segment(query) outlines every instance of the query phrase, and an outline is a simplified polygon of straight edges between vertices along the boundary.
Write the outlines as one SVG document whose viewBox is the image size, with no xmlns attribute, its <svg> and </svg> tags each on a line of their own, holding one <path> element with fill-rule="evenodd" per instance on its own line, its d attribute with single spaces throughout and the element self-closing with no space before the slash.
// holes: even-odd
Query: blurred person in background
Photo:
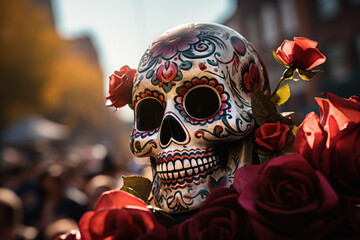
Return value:
<svg viewBox="0 0 360 240">
<path fill-rule="evenodd" d="M 37 233 L 36 229 L 32 227 L 28 227 L 21 224 L 22 212 L 22 203 L 21 199 L 17 196 L 15 192 L 9 189 L 5 188 L 0 188 L 0 240 L 27 240 L 34 239 Z"/>
<path fill-rule="evenodd" d="M 36 198 L 37 193 L 35 183 L 39 161 L 38 156 L 34 151 L 19 149 L 13 147 L 9 147 L 1 150 L 0 169 L 0 183 L 1 183 L 0 187 L 8 188 L 12 190 L 21 198 L 24 209 L 27 205 L 32 205 Z"/>
<path fill-rule="evenodd" d="M 69 218 L 78 221 L 86 210 L 86 206 L 79 203 L 68 197 L 66 193 L 66 189 L 68 181 L 67 169 L 62 165 L 57 163 L 51 165 L 43 170 L 39 176 L 37 181 L 38 197 L 36 204 L 25 209 L 24 223 L 36 227 L 39 231 L 38 239 L 43 239 L 43 234 L 48 224 L 62 218 Z"/>
<path fill-rule="evenodd" d="M 87 194 L 89 200 L 88 204 L 88 208 L 89 210 L 93 210 L 93 208 L 96 202 L 102 193 L 109 190 L 116 189 L 117 186 L 116 181 L 113 177 L 106 175 L 98 175 L 94 177 L 88 182 L 88 183 L 85 189 L 85 193 Z"/>
<path fill-rule="evenodd" d="M 63 218 L 55 221 L 49 224 L 48 225 L 45 230 L 44 233 L 44 240 L 54 240 L 56 237 L 71 231 L 73 230 L 77 230 L 78 228 L 77 223 L 72 219 L 67 218 Z"/>
</svg>

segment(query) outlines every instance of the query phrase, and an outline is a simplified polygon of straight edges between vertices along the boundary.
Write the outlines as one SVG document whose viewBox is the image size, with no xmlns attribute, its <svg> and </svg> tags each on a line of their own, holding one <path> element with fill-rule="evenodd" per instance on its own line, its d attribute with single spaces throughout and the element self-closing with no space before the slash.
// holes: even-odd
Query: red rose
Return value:
<svg viewBox="0 0 360 240">
<path fill-rule="evenodd" d="M 132 94 L 133 82 L 137 71 L 134 69 L 132 69 L 127 66 L 123 66 L 120 70 L 121 71 L 116 71 L 110 76 L 109 87 L 109 94 L 110 95 L 106 96 L 107 101 L 106 106 L 113 106 L 117 108 L 121 108 L 127 104 L 131 104 L 132 102 Z"/>
<path fill-rule="evenodd" d="M 326 179 L 320 171 L 314 170 L 310 164 L 299 154 L 286 154 L 268 161 L 263 165 L 258 167 L 258 171 L 245 186 L 239 186 L 242 190 L 238 199 L 239 203 L 245 210 L 249 216 L 254 233 L 258 239 L 284 239 L 288 237 L 292 239 L 315 239 L 317 234 L 321 232 L 326 225 L 333 217 L 333 213 L 337 212 L 338 197 Z M 235 176 L 237 178 L 241 177 L 243 171 L 247 176 L 246 168 L 240 168 Z M 235 178 L 234 182 L 239 182 Z M 246 175 L 245 179 L 249 179 Z"/>
<path fill-rule="evenodd" d="M 360 204 L 360 123 L 355 124 L 350 122 L 346 129 L 340 132 L 335 139 L 333 139 L 331 148 L 330 152 L 331 162 L 331 176 L 330 180 L 335 190 L 352 198 L 356 203 Z"/>
<path fill-rule="evenodd" d="M 281 151 L 285 146 L 287 135 L 289 131 L 290 130 L 288 126 L 284 124 L 280 124 L 280 122 L 276 122 L 278 123 L 267 123 L 263 124 L 260 128 L 256 129 L 254 134 L 255 138 L 255 141 L 259 148 L 261 150 L 265 152 Z"/>
<path fill-rule="evenodd" d="M 237 202 L 238 194 L 233 188 L 218 188 L 211 192 L 201 207 L 198 213 L 181 223 L 173 227 L 169 231 L 169 239 L 192 240 L 200 240 L 215 239 L 219 240 L 224 239 L 242 239 L 241 236 L 243 236 L 247 220 L 245 212 L 242 210 Z"/>
<path fill-rule="evenodd" d="M 343 99 L 333 94 L 327 93 L 328 99 L 316 99 L 320 107 L 320 120 L 313 112 L 308 115 L 300 126 L 294 144 L 294 151 L 299 153 L 316 168 L 322 171 L 329 180 L 336 191 L 349 196 L 356 202 L 360 203 L 360 131 L 360 102 L 358 97 L 353 97 L 349 99 Z"/>
<path fill-rule="evenodd" d="M 280 58 L 284 65 L 288 65 L 288 66 L 292 65 L 300 69 L 305 70 L 309 70 L 325 62 L 326 58 L 316 47 L 318 43 L 314 41 L 304 38 L 294 37 L 294 41 L 285 40 L 280 47 L 276 50 L 276 55 Z"/>
<path fill-rule="evenodd" d="M 89 211 L 83 215 L 79 222 L 79 229 L 83 240 L 114 239 L 166 239 L 166 231 L 164 227 L 158 223 L 154 215 L 147 207 L 146 203 L 139 199 L 125 192 L 113 190 L 102 194 L 95 206 L 93 211 Z"/>
<path fill-rule="evenodd" d="M 234 181 L 233 186 L 235 190 L 239 193 L 241 193 L 244 188 L 257 174 L 261 166 L 259 165 L 246 165 L 244 166 L 239 168 L 235 173 L 234 177 Z"/>
</svg>

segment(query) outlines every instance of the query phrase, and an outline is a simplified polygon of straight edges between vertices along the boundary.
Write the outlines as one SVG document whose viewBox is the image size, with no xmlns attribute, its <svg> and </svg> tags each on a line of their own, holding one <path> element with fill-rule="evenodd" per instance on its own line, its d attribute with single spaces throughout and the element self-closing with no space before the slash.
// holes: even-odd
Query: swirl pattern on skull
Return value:
<svg viewBox="0 0 360 240">
<path fill-rule="evenodd" d="M 199 23 L 179 26 L 164 33 L 151 44 L 141 59 L 133 88 L 133 103 L 135 114 L 135 119 L 131 139 L 131 150 L 137 157 L 150 157 L 154 176 L 152 192 L 155 203 L 165 211 L 171 213 L 181 213 L 197 209 L 212 190 L 220 186 L 231 186 L 235 172 L 239 167 L 252 162 L 252 146 L 251 135 L 255 124 L 252 116 L 251 105 L 251 93 L 258 88 L 266 94 L 270 93 L 266 70 L 254 47 L 242 36 L 230 28 L 217 24 Z"/>
</svg>

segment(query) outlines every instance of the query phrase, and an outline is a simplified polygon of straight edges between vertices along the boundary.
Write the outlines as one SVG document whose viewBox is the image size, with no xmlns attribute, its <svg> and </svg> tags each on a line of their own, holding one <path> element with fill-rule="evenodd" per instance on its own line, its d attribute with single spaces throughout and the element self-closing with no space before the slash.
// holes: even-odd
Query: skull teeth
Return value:
<svg viewBox="0 0 360 240">
<path fill-rule="evenodd" d="M 159 174 L 160 178 L 168 180 L 175 179 L 190 177 L 204 172 L 210 170 L 218 165 L 219 161 L 215 156 L 207 156 L 209 157 L 197 158 L 198 159 L 192 158 L 190 159 L 186 158 L 183 160 L 176 160 L 175 162 L 171 161 L 160 163 L 156 166 L 156 169 Z"/>
</svg>

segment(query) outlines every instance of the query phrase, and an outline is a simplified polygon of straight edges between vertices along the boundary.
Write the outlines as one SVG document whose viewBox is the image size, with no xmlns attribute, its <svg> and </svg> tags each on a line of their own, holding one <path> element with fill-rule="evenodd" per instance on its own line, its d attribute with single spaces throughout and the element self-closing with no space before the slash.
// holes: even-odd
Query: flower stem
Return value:
<svg viewBox="0 0 360 240">
<path fill-rule="evenodd" d="M 271 99 L 274 95 L 275 96 L 276 93 L 279 89 L 282 84 L 285 80 L 293 79 L 293 76 L 296 69 L 296 67 L 291 66 L 287 68 L 283 73 L 282 77 L 281 77 L 279 82 L 273 93 L 271 95 Z"/>
<path fill-rule="evenodd" d="M 282 76 L 277 86 L 273 92 L 270 97 L 272 98 L 276 93 L 279 89 L 282 83 L 286 80 L 288 80 Z"/>
</svg>

